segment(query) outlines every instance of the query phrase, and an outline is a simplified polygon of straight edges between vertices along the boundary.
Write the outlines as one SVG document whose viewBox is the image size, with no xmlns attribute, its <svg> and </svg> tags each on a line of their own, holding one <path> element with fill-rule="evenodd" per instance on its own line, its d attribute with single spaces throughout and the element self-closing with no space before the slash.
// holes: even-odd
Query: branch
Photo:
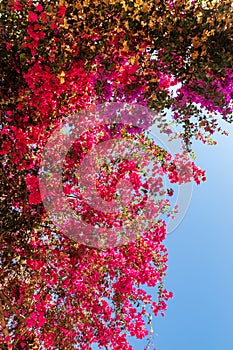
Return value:
<svg viewBox="0 0 233 350">
<path fill-rule="evenodd" d="M 0 289 L 0 302 L 2 298 L 2 300 L 3 300 L 6 305 L 7 303 L 7 305 L 11 311 L 20 321 L 24 322 L 24 316 L 18 314 L 18 309 L 12 305 L 10 301 Z"/>
<path fill-rule="evenodd" d="M 9 333 L 7 325 L 5 319 L 3 307 L 1 298 L 0 300 L 0 325 L 1 323 L 3 333 L 5 337 L 9 337 Z M 10 346 L 11 344 L 9 340 L 7 341 L 8 349 L 12 348 Z"/>
</svg>

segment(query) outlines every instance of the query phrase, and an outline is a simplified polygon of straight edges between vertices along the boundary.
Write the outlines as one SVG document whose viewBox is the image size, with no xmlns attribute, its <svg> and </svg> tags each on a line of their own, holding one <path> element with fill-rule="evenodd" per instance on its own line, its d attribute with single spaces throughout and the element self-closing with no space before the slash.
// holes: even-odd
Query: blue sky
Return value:
<svg viewBox="0 0 233 350">
<path fill-rule="evenodd" d="M 230 133 L 228 137 L 219 135 L 214 138 L 219 142 L 216 146 L 210 146 L 199 143 L 194 144 L 194 149 L 197 156 L 196 164 L 206 170 L 207 176 L 207 181 L 199 186 L 195 185 L 190 206 L 186 215 L 181 223 L 174 232 L 168 235 L 165 244 L 168 250 L 169 261 L 165 282 L 167 289 L 174 291 L 174 298 L 168 302 L 168 308 L 164 318 L 158 317 L 153 319 L 154 337 L 154 343 L 157 350 L 233 350 L 233 344 L 233 213 L 233 158 L 232 154 L 233 148 L 233 125 L 224 124 Z M 143 350 L 143 344 L 139 341 L 132 341 L 134 350 Z"/>
</svg>

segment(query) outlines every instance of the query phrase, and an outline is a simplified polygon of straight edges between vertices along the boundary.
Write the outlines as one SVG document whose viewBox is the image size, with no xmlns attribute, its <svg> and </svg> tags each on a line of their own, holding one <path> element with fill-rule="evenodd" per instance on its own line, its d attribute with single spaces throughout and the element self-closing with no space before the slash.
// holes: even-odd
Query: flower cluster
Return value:
<svg viewBox="0 0 233 350">
<path fill-rule="evenodd" d="M 197 105 L 211 113 L 219 113 L 228 121 L 232 111 L 232 42 L 230 36 L 233 21 L 231 1 L 217 2 L 211 1 L 201 7 L 199 1 L 134 1 L 60 1 L 2 0 L 4 6 L 2 52 L 0 56 L 3 72 L 0 83 L 2 112 L 0 130 L 3 141 L 0 153 L 3 159 L 1 169 L 1 197 L 3 204 L 3 231 L 0 244 L 1 276 L 0 301 L 0 347 L 23 349 L 39 348 L 54 349 L 90 349 L 93 343 L 113 349 L 133 349 L 126 336 L 130 335 L 142 339 L 148 336 L 147 317 L 151 314 L 165 313 L 167 300 L 173 296 L 163 285 L 168 256 L 163 242 L 166 237 L 166 224 L 157 214 L 167 212 L 168 200 L 162 200 L 156 205 L 151 201 L 150 227 L 143 230 L 137 239 L 126 244 L 104 250 L 92 248 L 68 239 L 49 219 L 42 202 L 42 196 L 49 195 L 44 188 L 39 190 L 38 173 L 43 150 L 50 135 L 68 116 L 86 108 L 107 101 L 137 103 L 152 109 L 156 113 L 170 107 L 175 121 L 184 127 L 184 139 L 187 144 L 193 136 L 205 141 L 218 129 L 218 124 L 211 114 L 204 117 Z M 167 174 L 170 182 L 180 184 L 193 181 L 197 184 L 205 180 L 205 174 L 186 154 L 177 154 L 174 158 L 142 133 L 133 129 L 135 116 L 131 114 L 128 125 L 101 125 L 81 136 L 65 159 L 63 188 L 71 207 L 77 211 L 87 223 L 109 225 L 119 232 L 124 220 L 134 222 L 148 203 L 148 184 L 141 169 L 132 161 L 119 161 L 102 167 L 96 180 L 96 189 L 101 198 L 108 202 L 118 198 L 118 182 L 128 179 L 132 186 L 121 193 L 126 210 L 116 214 L 104 214 L 99 210 L 94 210 L 83 200 L 78 181 L 73 171 L 94 148 L 100 142 L 115 138 L 136 142 L 160 161 L 153 169 L 160 175 L 154 183 L 153 191 L 160 192 L 162 185 L 161 177 Z M 158 288 L 157 300 L 143 289 L 143 285 Z M 172 96 L 171 90 L 180 83 L 176 96 Z M 129 193 L 133 194 L 132 201 L 127 203 Z M 57 179 L 55 174 L 50 183 L 55 184 Z M 169 197 L 174 193 L 172 189 L 167 192 Z"/>
</svg>

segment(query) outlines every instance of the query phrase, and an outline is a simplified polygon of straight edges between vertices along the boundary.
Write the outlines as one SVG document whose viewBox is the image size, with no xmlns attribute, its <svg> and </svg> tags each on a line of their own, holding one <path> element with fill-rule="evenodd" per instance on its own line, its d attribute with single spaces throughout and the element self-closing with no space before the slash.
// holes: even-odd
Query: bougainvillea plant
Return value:
<svg viewBox="0 0 233 350">
<path fill-rule="evenodd" d="M 125 101 L 132 104 L 137 103 L 165 116 L 166 109 L 170 108 L 173 121 L 183 128 L 179 135 L 183 140 L 186 150 L 190 151 L 193 137 L 209 143 L 214 142 L 211 138 L 215 131 L 221 131 L 218 121 L 220 117 L 231 122 L 233 81 L 232 60 L 232 1 L 146 1 L 142 0 L 64 1 L 3 0 L 1 4 L 1 109 L 1 184 L 2 218 L 0 242 L 1 283 L 0 288 L 0 345 L 2 349 L 91 349 L 94 342 L 102 349 L 132 349 L 127 335 L 141 339 L 146 338 L 150 344 L 150 317 L 166 310 L 166 301 L 173 295 L 162 285 L 167 266 L 167 252 L 163 242 L 166 236 L 166 222 L 155 217 L 150 229 L 140 233 L 138 239 L 123 245 L 102 250 L 79 243 L 68 238 L 51 221 L 44 207 L 39 187 L 38 173 L 43 150 L 50 135 L 70 115 L 93 105 L 109 101 Z M 190 172 L 184 176 L 178 171 L 184 161 L 182 157 L 173 157 L 140 131 L 134 132 L 126 125 L 104 125 L 100 124 L 99 128 L 87 131 L 74 145 L 66 160 L 64 172 L 64 191 L 72 206 L 77 208 L 81 200 L 78 186 L 72 170 L 97 143 L 113 137 L 127 140 L 137 140 L 138 144 L 148 148 L 159 161 L 161 172 L 167 175 L 171 183 L 200 182 L 205 180 L 205 173 L 189 159 Z M 96 187 L 103 199 L 109 200 L 117 196 L 116 185 L 120 178 L 128 176 L 139 199 L 128 209 L 127 218 L 134 220 L 147 197 L 147 184 L 142 181 L 142 170 L 130 161 L 122 161 L 102 168 Z M 96 218 L 92 210 L 84 204 L 80 211 L 83 219 L 96 224 Z M 103 220 L 99 212 L 98 221 L 113 226 L 120 225 L 120 218 L 109 215 Z M 170 211 L 167 197 L 158 209 L 162 212 Z M 143 289 L 143 285 L 157 288 L 157 295 L 151 295 Z M 176 94 L 171 93 L 176 86 Z"/>
</svg>

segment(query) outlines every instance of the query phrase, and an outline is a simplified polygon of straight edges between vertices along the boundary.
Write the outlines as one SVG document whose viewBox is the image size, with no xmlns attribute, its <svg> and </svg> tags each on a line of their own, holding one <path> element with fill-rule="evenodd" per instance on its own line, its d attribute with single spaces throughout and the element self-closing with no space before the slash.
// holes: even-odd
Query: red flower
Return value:
<svg viewBox="0 0 233 350">
<path fill-rule="evenodd" d="M 44 7 L 40 4 L 36 6 L 36 11 L 38 12 L 42 12 L 43 8 Z"/>
<path fill-rule="evenodd" d="M 37 205 L 38 204 L 42 202 L 41 196 L 39 191 L 35 190 L 37 191 L 32 191 L 29 196 L 29 204 Z"/>
<path fill-rule="evenodd" d="M 173 189 L 168 189 L 167 192 L 168 196 L 172 196 L 174 192 Z"/>
<path fill-rule="evenodd" d="M 12 45 L 11 43 L 7 42 L 6 45 L 6 50 L 9 51 Z"/>
<path fill-rule="evenodd" d="M 11 147 L 11 142 L 9 141 L 4 141 L 2 145 L 2 148 L 0 150 L 0 155 L 2 155 L 6 154 L 10 151 Z"/>
<path fill-rule="evenodd" d="M 29 13 L 28 21 L 31 22 L 37 22 L 38 21 L 38 17 L 37 14 L 31 11 Z"/>
<path fill-rule="evenodd" d="M 61 17 L 65 15 L 66 11 L 66 7 L 62 6 L 59 7 L 58 16 L 62 16 Z"/>
<path fill-rule="evenodd" d="M 29 204 L 36 205 L 42 202 L 42 200 L 39 188 L 39 181 L 37 177 L 33 175 L 28 174 L 26 177 L 26 183 L 28 188 L 30 192 L 29 199 Z"/>
</svg>

